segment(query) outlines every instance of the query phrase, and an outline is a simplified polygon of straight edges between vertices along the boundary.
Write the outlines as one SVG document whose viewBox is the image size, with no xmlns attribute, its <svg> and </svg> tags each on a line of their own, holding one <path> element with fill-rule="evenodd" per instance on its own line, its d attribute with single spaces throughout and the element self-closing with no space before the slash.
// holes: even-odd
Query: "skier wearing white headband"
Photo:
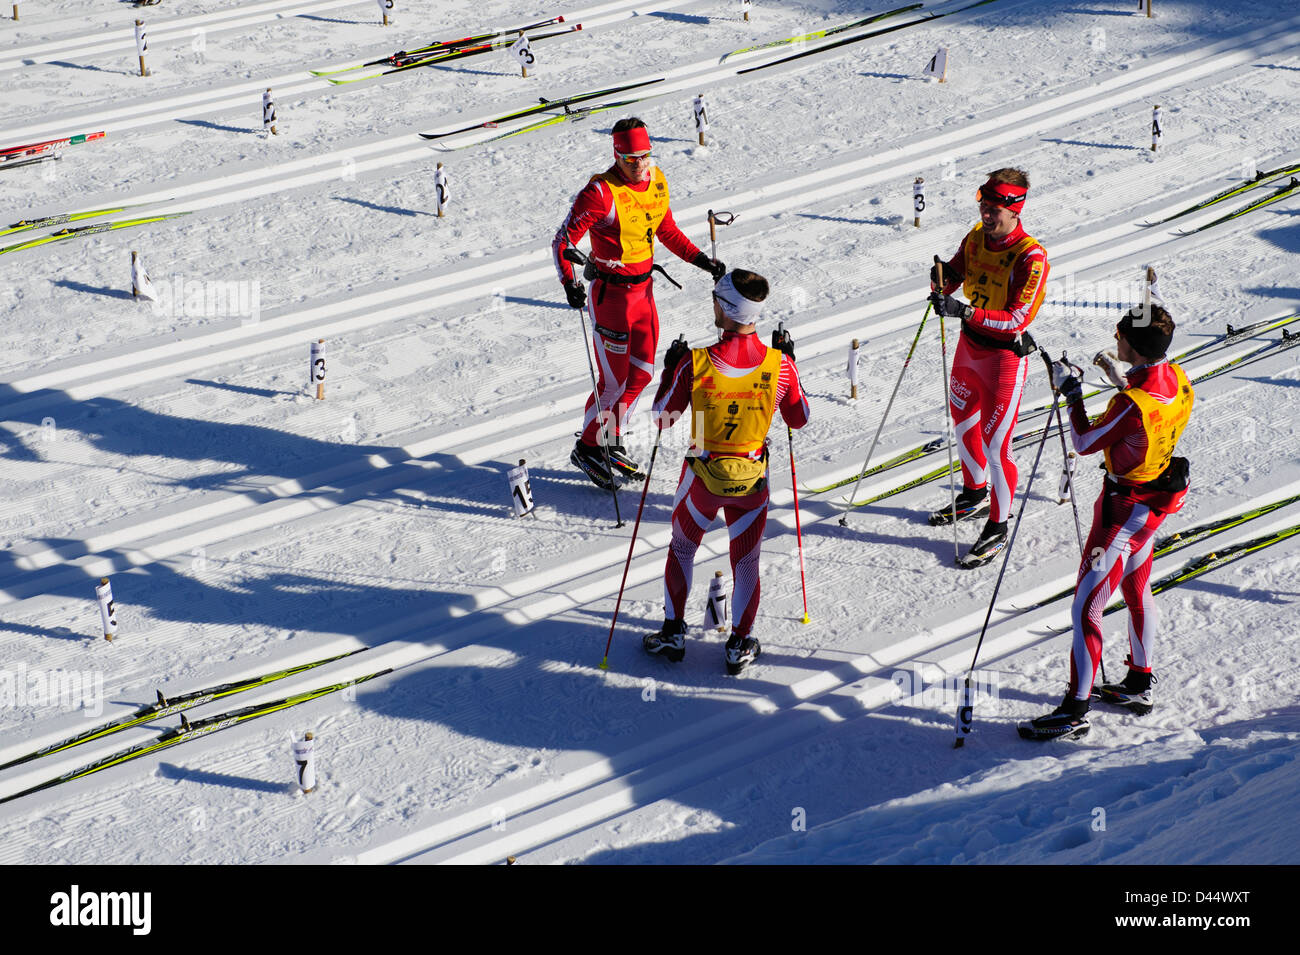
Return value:
<svg viewBox="0 0 1300 955">
<path fill-rule="evenodd" d="M 644 650 L 679 663 L 685 655 L 685 607 L 690 589 L 695 553 L 705 532 L 721 510 L 728 528 L 733 582 L 731 635 L 724 652 L 727 671 L 734 675 L 759 656 L 762 648 L 751 634 L 759 600 L 759 559 L 768 503 L 766 438 L 777 408 L 790 428 L 801 428 L 809 419 L 809 405 L 800 385 L 789 333 L 782 331 L 775 340 L 777 347 L 768 348 L 755 332 L 769 288 L 766 278 L 739 268 L 726 274 L 716 283 L 713 293 L 715 326 L 721 330 L 721 340 L 707 348 L 691 349 L 677 342 L 669 348 L 653 410 L 660 428 L 670 427 L 691 407 L 692 447 L 683 465 L 672 516 L 673 534 L 665 571 L 665 621 L 660 631 L 643 638 Z"/>
</svg>

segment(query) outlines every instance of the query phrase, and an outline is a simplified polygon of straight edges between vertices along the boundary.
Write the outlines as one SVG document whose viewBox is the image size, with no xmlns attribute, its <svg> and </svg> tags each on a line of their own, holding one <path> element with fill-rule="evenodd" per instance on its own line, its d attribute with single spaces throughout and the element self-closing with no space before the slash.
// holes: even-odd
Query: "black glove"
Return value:
<svg viewBox="0 0 1300 955">
<path fill-rule="evenodd" d="M 563 286 L 569 305 L 576 309 L 580 309 L 585 308 L 587 300 L 587 294 L 585 286 L 575 281 L 565 282 Z"/>
<path fill-rule="evenodd" d="M 709 258 L 705 253 L 701 252 L 692 260 L 692 264 L 701 269 L 710 273 L 715 283 L 721 279 L 727 272 L 726 266 L 720 261 Z"/>
<path fill-rule="evenodd" d="M 795 360 L 793 341 L 788 331 L 782 328 L 778 328 L 772 332 L 772 347 L 781 351 L 793 361 Z"/>
<path fill-rule="evenodd" d="M 673 341 L 667 350 L 663 363 L 664 374 L 668 374 L 675 369 L 684 356 L 691 350 L 683 335 L 678 338 Z"/>
<path fill-rule="evenodd" d="M 930 300 L 936 312 L 949 317 L 955 317 L 964 320 L 968 320 L 973 317 L 975 311 L 973 307 L 956 299 L 952 296 L 935 291 L 931 293 Z"/>
<path fill-rule="evenodd" d="M 940 281 L 939 272 L 939 264 L 937 263 L 930 269 L 930 283 L 934 289 L 942 290 L 945 286 L 963 282 L 964 276 L 951 266 L 943 262 L 943 282 Z"/>
</svg>

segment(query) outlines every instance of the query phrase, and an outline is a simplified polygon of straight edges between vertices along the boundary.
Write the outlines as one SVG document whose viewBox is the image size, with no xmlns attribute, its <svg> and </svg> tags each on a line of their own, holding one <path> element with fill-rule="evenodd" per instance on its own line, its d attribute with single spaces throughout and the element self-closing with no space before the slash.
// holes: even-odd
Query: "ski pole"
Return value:
<svg viewBox="0 0 1300 955">
<path fill-rule="evenodd" d="M 603 670 L 608 670 L 608 656 L 619 612 L 641 519 L 650 481 L 663 430 L 657 430 L 635 521 L 618 595 L 605 650 L 605 654 L 599 666 Z M 679 340 L 684 341 L 684 336 L 679 336 Z"/>
<path fill-rule="evenodd" d="M 847 518 L 862 479 L 866 472 L 873 453 L 901 384 L 906 371 L 933 306 L 929 302 L 907 355 L 896 384 L 872 441 L 862 468 L 854 485 L 853 491 L 846 500 L 844 513 L 840 518 L 839 522 L 841 526 L 848 526 Z"/>
<path fill-rule="evenodd" d="M 798 547 L 804 613 L 802 623 L 806 624 L 810 623 L 808 608 L 801 530 L 795 463 L 792 428 L 787 425 L 793 491 L 794 495 L 794 506 Z"/>
<path fill-rule="evenodd" d="M 1063 468 L 1073 514 L 1073 518 L 1081 560 L 1084 555 L 1085 549 L 1073 480 L 1074 476 L 1069 463 L 1069 454 L 1064 435 L 1064 413 L 1058 413 L 1058 430 L 1063 456 Z M 1052 382 L 1052 362 L 1046 348 L 1040 348 L 1040 354 L 1047 368 L 1049 382 Z M 1103 685 L 1107 681 L 1104 669 L 1104 660 L 1099 659 Z M 1062 362 L 1069 364 L 1067 355 L 1063 351 Z M 1052 389 L 1054 396 L 1059 394 L 1053 382 Z"/>
<path fill-rule="evenodd" d="M 962 702 L 956 714 L 956 737 L 953 748 L 962 748 L 973 722 L 973 701 L 971 680 L 983 641 L 986 634 L 996 600 L 1023 517 L 1040 461 L 1051 430 L 1051 417 L 1059 414 L 1059 395 L 1054 394 L 1053 403 L 1049 412 L 1049 419 L 1040 442 L 1011 535 L 1004 553 L 1004 557 L 977 643 L 970 667 L 966 675 Z"/>
<path fill-rule="evenodd" d="M 722 225 L 724 226 L 732 224 L 737 215 L 729 212 L 715 212 L 711 209 L 707 212 L 711 242 L 711 257 L 716 261 L 717 255 L 717 236 L 716 225 Z"/>
<path fill-rule="evenodd" d="M 954 551 L 955 559 L 959 559 L 960 553 L 957 528 L 955 481 L 955 471 L 953 457 L 953 435 L 951 414 L 949 408 L 949 393 L 950 387 L 946 347 L 946 333 L 943 313 L 940 309 L 939 318 L 941 341 L 943 400 L 943 410 L 949 469 L 950 501 L 952 517 Z M 941 293 L 944 287 L 943 274 L 943 263 L 939 255 L 934 255 L 934 261 L 938 271 L 939 289 Z"/>
<path fill-rule="evenodd" d="M 810 623 L 807 602 L 806 581 L 803 552 L 797 486 L 797 478 L 793 445 L 793 429 L 787 425 L 787 429 L 794 501 L 797 541 L 800 565 L 801 585 L 804 609 L 802 623 L 806 624 Z M 779 322 L 777 328 L 773 333 L 772 338 L 773 348 L 779 348 L 779 343 L 788 338 L 785 328 L 784 322 Z"/>
<path fill-rule="evenodd" d="M 586 331 L 585 315 L 586 309 L 578 309 L 584 338 L 584 353 L 587 357 L 592 385 L 593 400 L 597 408 L 597 433 L 604 453 L 607 472 L 610 476 L 611 485 L 610 490 L 613 500 L 616 517 L 616 527 L 620 528 L 625 525 L 621 518 L 616 484 L 613 474 L 612 462 L 608 445 L 608 436 L 602 420 L 605 414 L 600 401 L 600 395 L 594 370 L 594 365 L 588 344 L 590 340 Z M 585 266 L 588 258 L 576 249 L 571 247 L 564 250 L 563 256 L 568 260 Z"/>
</svg>

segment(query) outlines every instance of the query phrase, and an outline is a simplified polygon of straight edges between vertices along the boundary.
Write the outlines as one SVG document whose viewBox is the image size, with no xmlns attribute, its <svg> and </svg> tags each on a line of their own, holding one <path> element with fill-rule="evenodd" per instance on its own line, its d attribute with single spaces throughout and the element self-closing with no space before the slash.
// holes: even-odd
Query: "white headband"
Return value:
<svg viewBox="0 0 1300 955">
<path fill-rule="evenodd" d="M 747 298 L 736 289 L 732 279 L 732 274 L 728 273 L 716 283 L 713 292 L 715 299 L 721 307 L 725 317 L 741 325 L 754 324 L 762 311 L 762 303 Z"/>
</svg>

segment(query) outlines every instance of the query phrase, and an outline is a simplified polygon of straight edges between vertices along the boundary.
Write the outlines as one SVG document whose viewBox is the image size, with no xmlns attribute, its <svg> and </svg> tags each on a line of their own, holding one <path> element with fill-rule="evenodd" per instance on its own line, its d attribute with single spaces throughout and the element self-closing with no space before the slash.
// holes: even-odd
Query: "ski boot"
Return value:
<svg viewBox="0 0 1300 955">
<path fill-rule="evenodd" d="M 1076 739 L 1086 736 L 1090 729 L 1090 724 L 1087 716 L 1089 700 L 1077 700 L 1067 693 L 1060 706 L 1050 713 L 1032 720 L 1019 723 L 1017 729 L 1021 738 L 1029 740 Z"/>
<path fill-rule="evenodd" d="M 733 632 L 726 645 L 725 652 L 725 659 L 727 671 L 730 675 L 737 675 L 742 672 L 747 665 L 759 657 L 761 653 L 761 647 L 758 640 L 750 636 L 740 636 Z"/>
<path fill-rule="evenodd" d="M 646 635 L 643 639 L 643 649 L 649 654 L 662 656 L 673 662 L 680 662 L 684 659 L 685 647 L 684 635 L 687 627 L 682 619 L 665 620 L 660 631 Z"/>
<path fill-rule="evenodd" d="M 959 566 L 968 569 L 979 567 L 990 562 L 1005 548 L 1008 539 L 1006 522 L 996 523 L 988 519 L 979 538 L 967 553 L 957 561 Z"/>
<path fill-rule="evenodd" d="M 964 487 L 955 500 L 955 513 L 952 505 L 933 512 L 928 517 L 928 523 L 934 527 L 954 523 L 954 512 L 958 521 L 975 517 L 987 512 L 990 507 L 987 488 L 971 489 Z"/>
<path fill-rule="evenodd" d="M 571 462 L 582 471 L 595 485 L 603 490 L 616 490 L 618 486 L 607 465 L 604 450 L 599 447 L 585 444 L 579 439 L 576 443 L 570 457 Z"/>
<path fill-rule="evenodd" d="M 1131 660 L 1125 660 L 1129 667 L 1127 675 L 1121 683 L 1104 684 L 1095 690 L 1094 695 L 1103 702 L 1126 708 L 1138 716 L 1144 716 L 1152 712 L 1153 706 L 1151 686 L 1155 679 L 1153 673 L 1140 671 L 1132 666 Z"/>
</svg>

